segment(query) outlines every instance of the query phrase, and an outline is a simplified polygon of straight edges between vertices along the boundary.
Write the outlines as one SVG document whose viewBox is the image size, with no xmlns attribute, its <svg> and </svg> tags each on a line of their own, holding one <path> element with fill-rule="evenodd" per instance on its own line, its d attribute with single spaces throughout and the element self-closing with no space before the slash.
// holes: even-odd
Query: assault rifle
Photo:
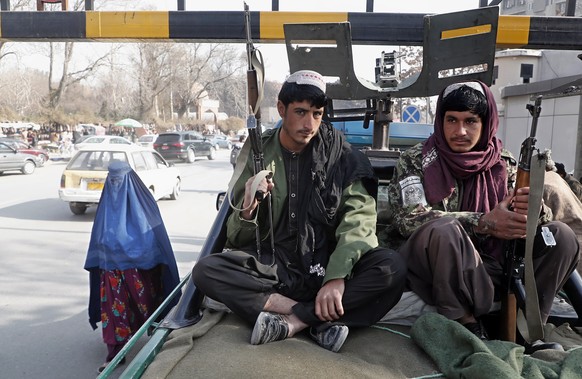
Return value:
<svg viewBox="0 0 582 379">
<path fill-rule="evenodd" d="M 265 177 L 270 180 L 272 173 L 265 171 L 264 156 L 261 135 L 262 135 L 260 107 L 264 80 L 263 62 L 261 52 L 254 47 L 251 36 L 251 30 L 250 13 L 248 5 L 244 2 L 245 19 L 247 62 L 248 60 L 247 77 L 247 90 L 248 108 L 249 114 L 247 118 L 247 129 L 249 138 L 251 145 L 254 173 L 255 175 Z M 274 240 L 270 193 L 265 194 L 257 190 L 255 197 L 260 201 L 266 200 L 269 223 L 269 234 L 273 256 L 273 264 L 274 262 Z M 260 228 L 256 228 L 256 238 L 257 250 L 259 261 L 261 261 L 261 241 Z"/>
<path fill-rule="evenodd" d="M 264 169 L 264 160 L 261 137 L 262 132 L 260 121 L 261 117 L 260 108 L 261 95 L 264 78 L 264 74 L 262 70 L 262 57 L 259 50 L 255 48 L 251 38 L 251 32 L 250 13 L 248 5 L 244 2 L 245 18 L 247 60 L 248 64 L 247 73 L 247 96 L 248 106 L 247 129 L 252 149 L 255 174 Z"/>
<path fill-rule="evenodd" d="M 507 287 L 507 291 L 502 298 L 502 315 L 503 321 L 501 333 L 501 337 L 506 340 L 516 342 L 517 306 L 522 310 L 526 310 L 526 295 L 530 296 L 530 301 L 535 303 L 536 308 L 528 307 L 530 311 L 527 315 L 529 327 L 530 319 L 535 323 L 536 316 L 539 320 L 539 305 L 532 271 L 531 279 L 526 292 L 523 279 L 526 274 L 526 270 L 525 253 L 528 247 L 524 240 L 514 240 L 507 244 L 505 255 L 505 272 Z M 524 187 L 530 187 L 532 160 L 535 150 L 537 125 L 541 109 L 542 96 L 538 96 L 533 104 L 527 104 L 527 108 L 532 116 L 532 124 L 530 134 L 522 143 L 519 157 L 515 191 Z M 530 207 L 537 207 L 536 202 L 532 197 L 530 192 Z M 530 236 L 532 247 L 535 230 L 531 233 L 529 226 L 527 231 Z M 536 189 L 540 191 L 538 204 L 541 202 L 541 191 L 543 191 L 543 181 L 542 188 Z M 533 334 L 538 340 L 540 331 L 536 330 Z M 538 217 L 534 217 L 530 222 L 537 222 Z M 541 328 L 541 321 L 534 327 Z M 528 221 L 530 218 L 528 213 Z M 543 337 L 543 329 L 541 332 Z"/>
</svg>

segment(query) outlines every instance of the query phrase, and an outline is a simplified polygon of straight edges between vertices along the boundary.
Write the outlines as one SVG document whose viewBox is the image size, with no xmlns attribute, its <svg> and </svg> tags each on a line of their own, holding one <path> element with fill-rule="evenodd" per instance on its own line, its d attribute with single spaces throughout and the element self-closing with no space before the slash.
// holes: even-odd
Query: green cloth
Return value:
<svg viewBox="0 0 582 379">
<path fill-rule="evenodd" d="M 449 320 L 437 313 L 425 313 L 415 322 L 411 330 L 411 335 L 413 339 L 436 363 L 439 368 L 447 378 L 496 379 L 506 378 L 511 379 L 517 378 L 536 379 L 577 379 L 582 378 L 582 349 L 576 349 L 566 352 L 556 352 L 561 359 L 544 360 L 535 358 L 524 354 L 524 347 L 511 342 L 497 340 L 493 341 L 482 341 L 457 322 Z"/>
</svg>

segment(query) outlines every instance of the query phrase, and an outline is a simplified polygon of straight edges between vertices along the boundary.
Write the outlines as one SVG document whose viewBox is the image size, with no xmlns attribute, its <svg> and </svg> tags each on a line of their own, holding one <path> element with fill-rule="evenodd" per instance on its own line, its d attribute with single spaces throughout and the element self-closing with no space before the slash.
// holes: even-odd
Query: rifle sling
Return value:
<svg viewBox="0 0 582 379">
<path fill-rule="evenodd" d="M 251 57 L 252 66 L 256 73 L 257 81 L 257 91 L 258 91 L 256 103 L 256 109 L 249 110 L 256 116 L 258 122 L 260 122 L 260 106 L 263 98 L 264 86 L 264 65 L 263 61 L 262 54 L 259 50 L 255 49 L 252 54 Z"/>
<path fill-rule="evenodd" d="M 525 252 L 524 259 L 524 283 L 526 296 L 525 301 L 525 318 L 521 309 L 518 311 L 517 326 L 524 340 L 530 343 L 544 338 L 544 334 L 539 307 L 539 303 L 533 265 L 533 247 L 538 225 L 539 213 L 541 208 L 546 164 L 547 158 L 547 154 L 533 154 L 530 166 L 530 189 L 528 203 L 528 208 Z"/>
</svg>

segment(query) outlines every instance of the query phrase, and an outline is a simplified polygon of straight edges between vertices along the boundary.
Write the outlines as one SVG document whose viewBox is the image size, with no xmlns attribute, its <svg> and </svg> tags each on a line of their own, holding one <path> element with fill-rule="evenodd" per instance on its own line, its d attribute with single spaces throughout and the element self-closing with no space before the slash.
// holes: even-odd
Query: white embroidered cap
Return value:
<svg viewBox="0 0 582 379">
<path fill-rule="evenodd" d="M 443 99 L 449 95 L 450 93 L 459 88 L 463 86 L 467 86 L 472 88 L 476 90 L 486 96 L 484 91 L 480 83 L 472 81 L 468 81 L 470 82 L 464 82 L 456 83 L 452 84 L 447 87 L 446 88 L 443 93 Z"/>
<path fill-rule="evenodd" d="M 326 90 L 326 84 L 324 80 L 322 75 L 317 72 L 309 70 L 300 70 L 290 75 L 286 80 L 286 82 L 292 83 L 312 85 L 320 89 L 324 94 Z"/>
</svg>

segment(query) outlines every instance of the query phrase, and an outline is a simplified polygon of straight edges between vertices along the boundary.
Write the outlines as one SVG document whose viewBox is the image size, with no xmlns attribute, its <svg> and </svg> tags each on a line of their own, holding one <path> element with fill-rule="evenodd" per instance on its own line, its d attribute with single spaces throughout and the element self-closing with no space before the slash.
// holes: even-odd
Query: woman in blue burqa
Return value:
<svg viewBox="0 0 582 379">
<path fill-rule="evenodd" d="M 84 268 L 90 272 L 89 322 L 95 330 L 100 320 L 102 324 L 103 338 L 108 350 L 106 363 L 112 360 L 125 344 L 152 314 L 179 282 L 178 270 L 172 248 L 156 202 L 139 177 L 126 162 L 114 161 L 109 165 L 109 171 L 95 217 L 87 257 Z"/>
</svg>

